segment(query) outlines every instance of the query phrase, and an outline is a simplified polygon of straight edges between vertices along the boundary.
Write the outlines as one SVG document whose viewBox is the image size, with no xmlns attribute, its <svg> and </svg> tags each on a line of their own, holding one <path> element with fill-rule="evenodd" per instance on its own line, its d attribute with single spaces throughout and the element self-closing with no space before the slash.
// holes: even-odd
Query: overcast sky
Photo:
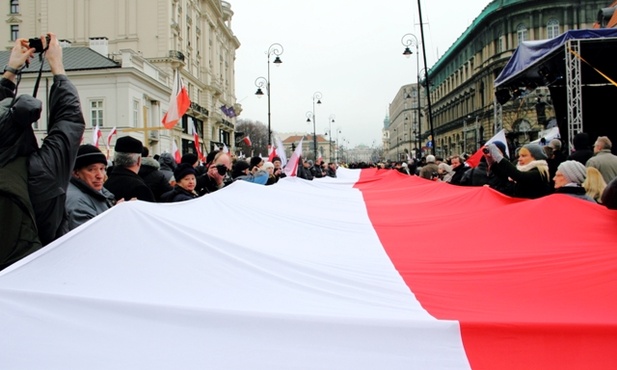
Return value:
<svg viewBox="0 0 617 370">
<path fill-rule="evenodd" d="M 332 131 L 340 130 L 339 140 L 344 137 L 352 147 L 360 144 L 381 146 L 381 131 L 390 103 L 402 85 L 416 82 L 416 55 L 408 59 L 402 55 L 404 48 L 400 39 L 407 33 L 413 33 L 421 41 L 417 1 L 389 0 L 374 2 L 360 2 L 344 0 L 318 0 L 306 1 L 284 0 L 228 0 L 234 13 L 232 20 L 232 30 L 241 43 L 236 55 L 236 98 L 243 108 L 240 118 L 259 121 L 267 125 L 267 97 L 257 98 L 255 81 L 259 76 L 267 77 L 268 61 L 266 52 L 271 44 L 279 43 L 284 47 L 281 66 L 270 65 L 271 101 L 271 127 L 274 132 L 313 132 L 313 124 L 306 122 L 306 113 L 313 110 L 313 93 L 322 92 L 322 103 L 315 108 L 317 134 L 324 134 L 329 128 L 329 116 L 335 115 Z M 422 7 L 428 67 L 432 66 L 480 13 L 490 0 L 423 0 Z M 424 67 L 420 56 L 420 68 Z"/>
</svg>

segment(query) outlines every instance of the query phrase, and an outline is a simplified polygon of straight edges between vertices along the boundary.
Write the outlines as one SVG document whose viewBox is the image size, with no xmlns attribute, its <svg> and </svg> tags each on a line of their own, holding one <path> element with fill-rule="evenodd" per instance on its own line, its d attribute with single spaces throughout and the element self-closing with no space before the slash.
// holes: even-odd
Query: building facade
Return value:
<svg viewBox="0 0 617 370">
<path fill-rule="evenodd" d="M 390 104 L 388 116 L 384 121 L 383 138 L 383 144 L 385 160 L 398 161 L 405 161 L 410 157 L 417 157 L 421 156 L 422 150 L 426 151 L 426 142 L 421 142 L 421 137 L 420 133 L 427 130 L 422 109 L 426 102 L 424 90 L 420 84 L 415 83 L 402 86 Z"/>
<path fill-rule="evenodd" d="M 588 1 L 546 0 L 541 2 L 530 0 L 493 0 L 486 7 L 438 61 L 430 69 L 424 83 L 428 82 L 431 105 L 431 119 L 425 126 L 433 125 L 435 149 L 435 154 L 442 156 L 474 152 L 483 142 L 495 134 L 495 100 L 494 81 L 521 42 L 553 38 L 568 30 L 592 28 L 597 17 L 599 9 L 606 7 L 606 1 Z M 508 103 L 502 107 L 502 124 L 513 147 L 536 139 L 539 132 L 556 123 L 548 89 L 540 86 L 532 93 Z M 429 141 L 430 127 L 423 127 L 420 136 L 423 143 Z M 428 121 L 428 106 L 424 103 L 422 109 Z M 398 126 L 391 125 L 390 137 L 398 135 L 392 130 Z"/>
<path fill-rule="evenodd" d="M 185 152 L 195 152 L 190 127 L 194 124 L 206 152 L 223 143 L 233 149 L 235 117 L 241 112 L 241 106 L 235 102 L 235 52 L 240 44 L 231 29 L 232 12 L 229 2 L 217 0 L 120 0 L 116 1 L 92 0 L 0 0 L 0 9 L 5 9 L 5 36 L 0 42 L 4 50 L 10 50 L 15 39 L 35 37 L 49 31 L 54 32 L 66 47 L 89 47 L 117 64 L 119 68 L 90 70 L 86 69 L 68 73 L 73 80 L 77 74 L 85 82 L 78 87 L 87 124 L 86 139 L 97 122 L 103 131 L 116 126 L 120 134 L 125 133 L 140 139 L 154 153 L 170 151 L 174 141 Z M 182 121 L 172 130 L 161 130 L 161 120 L 168 108 L 174 72 L 179 72 L 188 91 L 192 104 Z M 42 121 L 37 132 L 37 136 L 44 136 L 47 124 Z"/>
</svg>

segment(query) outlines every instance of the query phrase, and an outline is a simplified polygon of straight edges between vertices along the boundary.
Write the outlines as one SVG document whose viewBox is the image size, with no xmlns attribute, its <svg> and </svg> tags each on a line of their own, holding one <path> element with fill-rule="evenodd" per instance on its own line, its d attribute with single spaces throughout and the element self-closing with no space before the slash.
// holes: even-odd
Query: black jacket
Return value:
<svg viewBox="0 0 617 370">
<path fill-rule="evenodd" d="M 166 177 L 164 173 L 159 170 L 160 166 L 159 162 L 149 157 L 142 157 L 142 164 L 139 170 L 138 175 L 144 180 L 145 184 L 149 187 L 153 194 L 156 201 L 159 202 L 163 194 L 173 189 Z"/>
<path fill-rule="evenodd" d="M 177 202 L 189 200 L 199 197 L 196 194 L 188 191 L 178 185 L 176 185 L 172 190 L 167 192 L 160 197 L 163 202 Z"/>
<path fill-rule="evenodd" d="M 139 175 L 132 171 L 123 167 L 115 166 L 111 172 L 107 181 L 105 182 L 104 187 L 115 195 L 116 200 L 124 199 L 128 201 L 134 198 L 145 201 L 151 202 L 155 202 L 154 194 Z"/>
<path fill-rule="evenodd" d="M 40 148 L 29 156 L 28 184 L 29 192 L 35 214 L 40 239 L 44 246 L 69 231 L 68 218 L 65 210 L 66 192 L 77 153 L 85 128 L 85 124 L 77 91 L 66 75 L 54 75 L 49 98 L 49 107 L 48 134 Z"/>
</svg>

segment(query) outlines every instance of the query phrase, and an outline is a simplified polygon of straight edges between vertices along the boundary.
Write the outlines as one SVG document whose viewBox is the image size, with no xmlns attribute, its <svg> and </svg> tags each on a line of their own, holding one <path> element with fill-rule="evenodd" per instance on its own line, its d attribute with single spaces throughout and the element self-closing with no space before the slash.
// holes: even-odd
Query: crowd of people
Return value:
<svg viewBox="0 0 617 370">
<path fill-rule="evenodd" d="M 563 151 L 564 146 L 560 139 L 554 139 L 545 145 L 530 143 L 517 148 L 515 158 L 509 158 L 505 143 L 496 141 L 483 147 L 483 155 L 477 164 L 471 165 L 466 161 L 470 158 L 456 155 L 445 158 L 428 155 L 418 161 L 411 159 L 405 162 L 356 163 L 350 164 L 349 168 L 361 168 L 374 167 L 397 170 L 403 174 L 414 175 L 430 180 L 443 182 L 460 186 L 488 186 L 506 195 L 521 198 L 534 199 L 553 194 L 567 194 L 584 200 L 601 204 L 610 209 L 617 209 L 617 156 L 612 153 L 612 142 L 607 136 L 599 136 L 591 146 L 588 133 L 579 133 L 573 139 L 575 150 L 569 154 Z"/>
<path fill-rule="evenodd" d="M 139 140 L 126 135 L 117 139 L 112 163 L 95 145 L 81 145 L 85 124 L 76 88 L 67 78 L 62 61 L 62 51 L 55 34 L 41 35 L 44 51 L 40 52 L 50 66 L 53 80 L 49 96 L 48 134 L 39 148 L 32 126 L 41 116 L 42 102 L 26 94 L 16 96 L 21 70 L 37 51 L 24 39 L 16 40 L 0 83 L 0 225 L 0 270 L 39 249 L 121 202 L 137 200 L 152 202 L 178 202 L 190 200 L 215 192 L 236 181 L 245 181 L 266 186 L 275 184 L 286 175 L 281 158 L 273 157 L 270 162 L 261 157 L 237 158 L 223 150 L 210 152 L 203 163 L 195 154 L 186 153 L 178 164 L 170 153 L 152 156 Z M 608 137 L 600 136 L 591 147 L 588 134 L 580 133 L 573 138 L 575 151 L 568 155 L 562 150 L 562 142 L 557 138 L 546 145 L 528 144 L 517 149 L 516 158 L 509 158 L 505 143 L 497 142 L 486 145 L 480 162 L 471 166 L 467 158 L 455 156 L 445 159 L 429 155 L 417 161 L 371 164 L 350 164 L 348 168 L 376 167 L 394 169 L 408 175 L 459 186 L 488 186 L 508 196 L 533 199 L 555 193 L 564 194 L 617 209 L 617 157 L 611 153 L 612 143 Z M 300 159 L 292 174 L 306 180 L 337 176 L 338 163 Z"/>
</svg>

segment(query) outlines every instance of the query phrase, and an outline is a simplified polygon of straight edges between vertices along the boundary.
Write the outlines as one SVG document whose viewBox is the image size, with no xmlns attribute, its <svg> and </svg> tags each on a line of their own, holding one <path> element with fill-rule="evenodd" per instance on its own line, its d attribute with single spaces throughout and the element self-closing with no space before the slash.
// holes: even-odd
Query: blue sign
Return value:
<svg viewBox="0 0 617 370">
<path fill-rule="evenodd" d="M 433 144 L 432 145 L 432 141 L 428 141 L 426 145 L 426 147 L 431 148 L 432 148 Z"/>
</svg>

